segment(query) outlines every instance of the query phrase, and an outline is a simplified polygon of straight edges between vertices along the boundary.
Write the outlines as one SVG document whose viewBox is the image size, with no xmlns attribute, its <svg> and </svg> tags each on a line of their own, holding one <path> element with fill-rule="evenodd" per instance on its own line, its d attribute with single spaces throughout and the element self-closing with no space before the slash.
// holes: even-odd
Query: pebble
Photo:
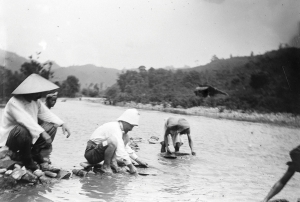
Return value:
<svg viewBox="0 0 300 202">
<path fill-rule="evenodd" d="M 5 173 L 5 175 L 9 175 L 14 171 L 10 170 L 7 170 Z"/>
<path fill-rule="evenodd" d="M 47 177 L 48 176 L 52 178 L 55 178 L 57 175 L 58 174 L 50 171 L 44 171 L 44 173 Z"/>
<path fill-rule="evenodd" d="M 0 174 L 4 174 L 7 170 L 6 168 L 2 168 L 1 170 L 0 168 Z"/>
</svg>

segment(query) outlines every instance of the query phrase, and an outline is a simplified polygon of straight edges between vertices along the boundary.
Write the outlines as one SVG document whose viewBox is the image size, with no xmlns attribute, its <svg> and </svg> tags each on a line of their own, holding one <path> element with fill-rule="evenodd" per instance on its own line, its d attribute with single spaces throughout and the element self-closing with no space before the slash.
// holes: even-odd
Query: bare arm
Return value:
<svg viewBox="0 0 300 202">
<path fill-rule="evenodd" d="M 193 155 L 197 155 L 196 154 L 193 149 L 193 142 L 190 134 L 190 130 L 188 130 L 187 136 L 188 138 L 189 146 L 191 150 L 191 154 Z"/>
<path fill-rule="evenodd" d="M 164 140 L 167 153 L 171 154 L 172 153 L 169 148 L 168 136 L 170 132 L 169 128 L 168 130 L 167 128 L 164 135 Z"/>
<path fill-rule="evenodd" d="M 294 167 L 292 166 L 290 166 L 286 172 L 281 178 L 279 181 L 277 181 L 271 189 L 267 196 L 265 198 L 262 202 L 266 202 L 268 201 L 274 196 L 280 192 L 286 184 L 291 178 L 294 175 L 295 171 Z"/>
</svg>

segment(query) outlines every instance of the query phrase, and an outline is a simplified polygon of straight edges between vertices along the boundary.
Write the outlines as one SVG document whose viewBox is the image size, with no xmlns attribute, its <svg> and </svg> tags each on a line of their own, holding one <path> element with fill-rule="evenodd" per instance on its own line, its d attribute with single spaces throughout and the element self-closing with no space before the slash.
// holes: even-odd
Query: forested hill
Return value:
<svg viewBox="0 0 300 202">
<path fill-rule="evenodd" d="M 108 90 L 106 94 L 108 98 L 115 102 L 122 101 L 132 101 L 144 103 L 169 103 L 174 107 L 182 106 L 186 108 L 196 106 L 222 106 L 231 109 L 256 110 L 262 112 L 286 112 L 300 114 L 300 49 L 296 48 L 283 48 L 278 50 L 268 52 L 262 55 L 251 56 L 247 57 L 234 57 L 227 59 L 219 59 L 215 58 L 212 62 L 204 66 L 184 70 L 170 71 L 163 69 L 155 69 L 151 68 L 148 70 L 140 69 L 140 72 L 132 71 L 128 71 L 120 75 L 116 84 Z M 208 84 L 228 93 L 230 96 L 221 96 L 204 98 L 195 96 L 194 89 L 200 84 Z"/>
</svg>

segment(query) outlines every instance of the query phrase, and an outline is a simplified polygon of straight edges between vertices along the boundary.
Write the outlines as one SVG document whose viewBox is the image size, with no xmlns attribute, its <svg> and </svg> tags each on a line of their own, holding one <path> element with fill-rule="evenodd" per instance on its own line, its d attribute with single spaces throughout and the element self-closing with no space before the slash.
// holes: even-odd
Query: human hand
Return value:
<svg viewBox="0 0 300 202">
<path fill-rule="evenodd" d="M 66 131 L 68 134 L 66 137 L 68 138 L 71 134 L 70 130 L 69 129 L 66 125 L 65 123 L 63 124 L 62 125 L 63 134 L 65 135 Z"/>
<path fill-rule="evenodd" d="M 130 165 L 127 165 L 129 169 L 130 174 L 134 174 L 137 173 L 137 169 L 136 168 L 133 164 L 128 164 Z"/>
<path fill-rule="evenodd" d="M 148 163 L 145 162 L 140 160 L 139 158 L 135 159 L 135 161 L 140 165 L 145 166 L 143 167 L 148 167 Z"/>
</svg>

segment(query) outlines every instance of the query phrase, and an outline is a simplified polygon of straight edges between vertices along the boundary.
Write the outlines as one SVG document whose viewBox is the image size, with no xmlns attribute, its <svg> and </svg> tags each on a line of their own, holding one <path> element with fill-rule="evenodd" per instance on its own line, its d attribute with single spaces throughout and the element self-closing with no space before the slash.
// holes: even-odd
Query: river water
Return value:
<svg viewBox="0 0 300 202">
<path fill-rule="evenodd" d="M 5 194 L 5 201 L 69 201 L 73 202 L 80 201 L 90 202 L 95 201 L 160 201 L 164 202 L 179 201 L 201 202 L 230 201 L 248 202 L 261 201 L 276 181 L 280 178 L 287 168 L 286 162 L 290 160 L 288 152 L 293 148 L 300 144 L 300 131 L 296 129 L 265 124 L 218 119 L 195 116 L 179 115 L 154 111 L 140 110 L 141 117 L 139 126 L 135 128 L 128 134 L 132 137 L 142 137 L 142 142 L 138 143 L 140 150 L 136 153 L 152 166 L 152 172 L 156 175 L 136 176 L 125 174 L 115 174 L 111 176 L 97 174 L 82 178 L 74 176 L 68 180 L 63 180 L 52 185 L 25 188 L 15 194 Z M 80 162 L 86 161 L 83 155 L 87 141 L 94 130 L 100 125 L 107 122 L 116 120 L 126 108 L 103 105 L 96 103 L 69 100 L 65 102 L 58 102 L 52 110 L 56 114 L 67 123 L 73 134 L 67 139 L 63 134 L 60 128 L 53 143 L 53 151 L 50 157 L 53 165 L 70 170 L 80 167 Z M 196 156 L 183 156 L 176 159 L 167 159 L 160 157 L 160 144 L 149 144 L 147 139 L 153 136 L 162 137 L 164 120 L 170 116 L 181 116 L 187 119 L 191 126 L 191 134 L 193 139 Z M 300 196 L 300 176 L 297 172 L 286 186 L 275 198 L 284 198 L 295 202 Z M 184 136 L 184 144 L 181 149 L 182 152 L 190 152 L 187 140 Z M 4 109 L 0 109 L 1 116 Z"/>
</svg>

